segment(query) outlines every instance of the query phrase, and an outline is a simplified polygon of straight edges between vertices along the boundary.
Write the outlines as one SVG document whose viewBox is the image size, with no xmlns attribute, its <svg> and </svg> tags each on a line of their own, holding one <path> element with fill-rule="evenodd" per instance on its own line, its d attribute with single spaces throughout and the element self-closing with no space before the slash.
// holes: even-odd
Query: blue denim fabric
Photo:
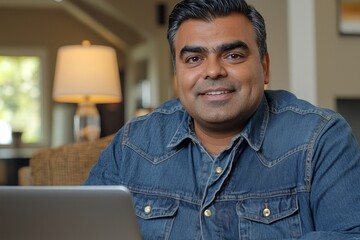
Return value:
<svg viewBox="0 0 360 240">
<path fill-rule="evenodd" d="M 144 239 L 301 239 L 360 239 L 360 148 L 352 134 L 349 126 L 341 116 L 333 111 L 317 108 L 285 91 L 266 91 L 260 106 L 239 135 L 234 137 L 231 145 L 217 156 L 211 156 L 203 147 L 195 135 L 190 117 L 186 112 L 179 101 L 175 99 L 165 103 L 149 115 L 132 120 L 119 131 L 110 145 L 101 155 L 85 183 L 91 185 L 125 185 L 132 191 L 135 209 Z"/>
</svg>

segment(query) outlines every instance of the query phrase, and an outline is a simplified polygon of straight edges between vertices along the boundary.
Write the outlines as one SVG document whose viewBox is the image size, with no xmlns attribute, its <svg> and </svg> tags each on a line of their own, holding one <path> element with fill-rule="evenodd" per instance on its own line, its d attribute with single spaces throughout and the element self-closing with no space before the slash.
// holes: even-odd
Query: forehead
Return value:
<svg viewBox="0 0 360 240">
<path fill-rule="evenodd" d="M 178 52 L 185 46 L 197 45 L 205 47 L 214 47 L 225 42 L 232 42 L 238 40 L 245 42 L 251 47 L 252 46 L 257 48 L 255 32 L 251 23 L 246 17 L 237 13 L 236 13 L 223 17 L 218 17 L 211 21 L 207 21 L 192 19 L 184 21 L 180 26 L 175 36 L 174 41 L 175 51 Z"/>
</svg>

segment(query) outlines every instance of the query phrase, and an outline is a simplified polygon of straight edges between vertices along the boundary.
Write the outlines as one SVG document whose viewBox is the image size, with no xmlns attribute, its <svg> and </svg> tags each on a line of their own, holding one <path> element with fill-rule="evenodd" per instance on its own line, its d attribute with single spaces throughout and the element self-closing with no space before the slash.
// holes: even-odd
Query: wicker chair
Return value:
<svg viewBox="0 0 360 240">
<path fill-rule="evenodd" d="M 92 167 L 97 160 L 100 154 L 112 140 L 113 135 L 111 135 L 92 142 L 85 142 L 68 144 L 55 148 L 45 148 L 35 153 L 30 160 L 30 165 L 29 169 L 21 171 L 27 171 L 30 177 L 24 185 L 80 185 L 85 181 Z"/>
</svg>

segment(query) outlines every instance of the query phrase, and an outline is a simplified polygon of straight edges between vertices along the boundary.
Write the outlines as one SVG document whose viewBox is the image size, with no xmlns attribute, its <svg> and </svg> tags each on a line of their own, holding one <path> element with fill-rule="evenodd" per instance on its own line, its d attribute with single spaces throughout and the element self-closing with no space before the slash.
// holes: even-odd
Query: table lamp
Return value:
<svg viewBox="0 0 360 240">
<path fill-rule="evenodd" d="M 93 141 L 99 138 L 101 130 L 99 113 L 95 105 L 97 103 L 113 103 L 120 102 L 122 99 L 119 72 L 117 61 L 116 53 L 114 49 L 107 46 L 91 45 L 89 41 L 83 41 L 82 45 L 72 45 L 60 47 L 58 51 L 57 56 L 54 85 L 53 94 L 53 99 L 58 102 L 71 103 L 77 103 L 78 105 L 74 118 L 74 137 L 77 142 L 88 141 Z"/>
</svg>

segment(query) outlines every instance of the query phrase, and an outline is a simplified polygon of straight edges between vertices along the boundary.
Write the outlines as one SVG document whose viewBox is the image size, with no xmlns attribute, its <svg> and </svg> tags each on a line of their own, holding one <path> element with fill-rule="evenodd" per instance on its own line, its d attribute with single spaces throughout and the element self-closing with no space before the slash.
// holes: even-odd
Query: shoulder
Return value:
<svg viewBox="0 0 360 240">
<path fill-rule="evenodd" d="M 297 98 L 293 93 L 283 90 L 268 90 L 264 92 L 268 103 L 269 109 L 271 113 L 277 114 L 289 111 L 303 116 L 310 115 L 317 115 L 321 118 L 328 120 L 335 117 L 336 118 L 341 117 L 338 113 L 332 110 L 316 106 L 307 101 Z"/>
<path fill-rule="evenodd" d="M 133 143 L 137 145 L 140 144 L 152 145 L 156 142 L 157 147 L 166 146 L 171 140 L 177 130 L 181 126 L 185 126 L 186 122 L 188 118 L 188 115 L 182 105 L 178 99 L 174 99 L 164 103 L 150 113 L 144 116 L 137 117 L 128 122 L 122 129 L 123 135 L 122 140 L 122 144 L 128 144 Z"/>
<path fill-rule="evenodd" d="M 298 98 L 293 94 L 289 92 L 281 90 L 282 91 L 266 91 L 265 94 L 269 110 L 269 117 L 267 127 L 268 140 L 271 141 L 274 136 L 278 136 L 278 142 L 282 142 L 283 145 L 290 145 L 289 139 L 298 146 L 305 145 L 309 146 L 326 133 L 335 132 L 333 131 L 340 128 L 344 130 L 347 129 L 347 132 L 351 132 L 351 129 L 344 118 L 338 113 L 332 110 L 316 106 L 304 100 Z M 333 137 L 337 137 L 335 133 L 330 136 Z"/>
<path fill-rule="evenodd" d="M 182 105 L 178 99 L 172 99 L 162 104 L 157 108 L 150 113 L 140 117 L 136 117 L 129 121 L 124 127 L 127 128 L 134 128 L 132 127 L 141 128 L 159 128 L 164 127 L 167 125 L 176 123 L 181 122 L 186 112 Z"/>
</svg>

